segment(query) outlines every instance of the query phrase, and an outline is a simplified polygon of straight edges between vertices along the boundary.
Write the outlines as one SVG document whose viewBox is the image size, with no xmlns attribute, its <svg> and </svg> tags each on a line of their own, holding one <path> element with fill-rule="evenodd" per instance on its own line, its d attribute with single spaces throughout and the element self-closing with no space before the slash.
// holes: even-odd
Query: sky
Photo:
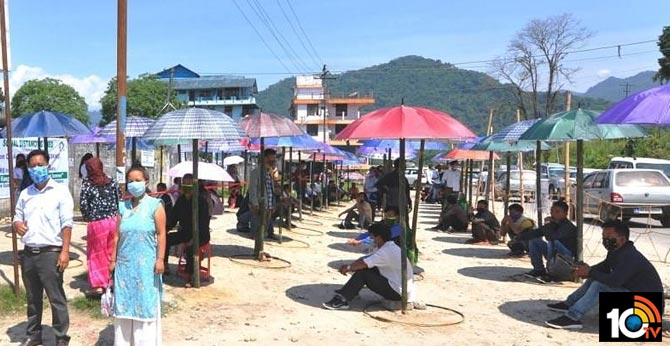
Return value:
<svg viewBox="0 0 670 346">
<path fill-rule="evenodd" d="M 201 74 L 232 74 L 256 78 L 260 90 L 285 77 L 319 71 L 323 64 L 336 73 L 383 63 L 401 56 L 416 55 L 457 64 L 461 68 L 487 72 L 491 70 L 487 63 L 467 63 L 493 59 L 504 54 L 509 41 L 528 21 L 570 12 L 595 34 L 583 45 L 585 49 L 622 45 L 620 58 L 617 48 L 601 49 L 570 55 L 568 65 L 579 69 L 568 89 L 581 92 L 610 76 L 625 77 L 647 70 L 656 70 L 659 53 L 655 42 L 627 45 L 657 39 L 664 25 L 670 25 L 670 0 L 519 1 L 365 0 L 314 1 L 310 0 L 141 0 L 128 2 L 128 27 L 127 68 L 130 79 L 147 72 L 157 72 L 179 63 Z M 9 2 L 10 58 L 10 94 L 27 80 L 48 77 L 57 78 L 72 86 L 85 98 L 91 110 L 100 109 L 99 101 L 110 78 L 116 75 L 116 55 L 117 3 L 111 0 L 4 0 Z"/>
</svg>

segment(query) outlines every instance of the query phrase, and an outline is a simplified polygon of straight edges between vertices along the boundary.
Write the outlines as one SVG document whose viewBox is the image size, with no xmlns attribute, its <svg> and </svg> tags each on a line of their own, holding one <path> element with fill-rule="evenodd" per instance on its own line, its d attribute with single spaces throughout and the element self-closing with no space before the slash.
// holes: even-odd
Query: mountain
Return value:
<svg viewBox="0 0 670 346">
<path fill-rule="evenodd" d="M 599 83 L 589 88 L 584 94 L 584 96 L 594 98 L 599 98 L 614 102 L 618 101 L 624 98 L 626 85 L 629 85 L 629 94 L 630 94 L 659 85 L 652 80 L 656 72 L 652 71 L 644 71 L 633 76 L 625 78 L 610 77 Z"/>
<path fill-rule="evenodd" d="M 503 126 L 515 122 L 515 105 L 510 86 L 503 84 L 484 73 L 458 68 L 451 64 L 417 56 L 405 56 L 390 61 L 390 62 L 340 74 L 333 80 L 328 80 L 328 88 L 332 95 L 356 93 L 373 93 L 376 103 L 372 106 L 361 109 L 363 113 L 380 108 L 400 105 L 403 101 L 406 105 L 418 105 L 447 112 L 479 134 L 484 134 L 490 109 L 496 109 L 494 120 L 494 129 L 499 129 Z M 258 93 L 257 102 L 263 111 L 287 115 L 293 93 L 296 78 L 286 78 Z M 605 108 L 606 101 L 586 98 L 573 97 L 574 104 L 580 103 L 582 107 L 600 110 Z M 561 105 L 565 103 L 560 99 L 556 102 Z"/>
</svg>

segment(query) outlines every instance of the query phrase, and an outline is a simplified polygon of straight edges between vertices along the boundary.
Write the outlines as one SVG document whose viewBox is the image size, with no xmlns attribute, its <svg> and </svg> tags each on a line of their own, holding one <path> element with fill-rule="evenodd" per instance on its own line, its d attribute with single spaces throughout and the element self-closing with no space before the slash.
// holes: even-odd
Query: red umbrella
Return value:
<svg viewBox="0 0 670 346">
<path fill-rule="evenodd" d="M 254 138 L 271 137 L 298 136 L 304 134 L 304 132 L 288 118 L 279 115 L 268 113 L 261 113 L 257 114 L 249 114 L 239 121 L 239 124 L 246 133 L 248 137 Z"/>
<path fill-rule="evenodd" d="M 465 160 L 484 161 L 489 160 L 490 153 L 488 151 L 474 150 L 469 150 L 457 148 L 452 150 L 445 154 L 439 156 L 436 160 Z M 494 153 L 493 158 L 495 161 L 500 159 L 498 155 Z"/>
<path fill-rule="evenodd" d="M 471 130 L 447 113 L 426 108 L 401 105 L 395 107 L 383 108 L 369 113 L 349 125 L 336 135 L 336 139 L 397 139 L 401 138 L 412 139 L 452 139 L 457 140 L 477 137 Z"/>
</svg>

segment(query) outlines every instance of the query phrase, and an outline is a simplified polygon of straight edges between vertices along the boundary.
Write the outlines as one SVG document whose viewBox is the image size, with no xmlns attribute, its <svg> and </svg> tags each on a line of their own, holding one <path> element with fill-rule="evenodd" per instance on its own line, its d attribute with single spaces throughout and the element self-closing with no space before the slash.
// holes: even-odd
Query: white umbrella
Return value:
<svg viewBox="0 0 670 346">
<path fill-rule="evenodd" d="M 244 158 L 234 155 L 233 156 L 229 156 L 225 158 L 223 162 L 224 166 L 239 164 L 243 162 L 244 162 Z"/>
<path fill-rule="evenodd" d="M 198 179 L 203 180 L 229 182 L 234 182 L 234 179 L 221 167 L 212 163 L 198 162 Z M 185 161 L 176 165 L 168 170 L 167 175 L 170 177 L 182 177 L 186 174 L 192 174 L 193 163 L 189 161 Z"/>
</svg>

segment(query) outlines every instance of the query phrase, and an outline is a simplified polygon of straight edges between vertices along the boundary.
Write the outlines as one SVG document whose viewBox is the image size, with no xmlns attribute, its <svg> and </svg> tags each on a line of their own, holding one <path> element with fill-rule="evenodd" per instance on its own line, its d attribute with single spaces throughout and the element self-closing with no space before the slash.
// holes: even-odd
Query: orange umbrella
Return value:
<svg viewBox="0 0 670 346">
<path fill-rule="evenodd" d="M 451 160 L 465 160 L 484 161 L 489 160 L 489 151 L 471 150 L 457 148 L 452 150 L 445 154 L 438 157 L 438 160 L 442 160 L 446 161 Z M 498 160 L 501 158 L 496 154 L 494 152 L 493 157 L 494 160 Z"/>
</svg>

